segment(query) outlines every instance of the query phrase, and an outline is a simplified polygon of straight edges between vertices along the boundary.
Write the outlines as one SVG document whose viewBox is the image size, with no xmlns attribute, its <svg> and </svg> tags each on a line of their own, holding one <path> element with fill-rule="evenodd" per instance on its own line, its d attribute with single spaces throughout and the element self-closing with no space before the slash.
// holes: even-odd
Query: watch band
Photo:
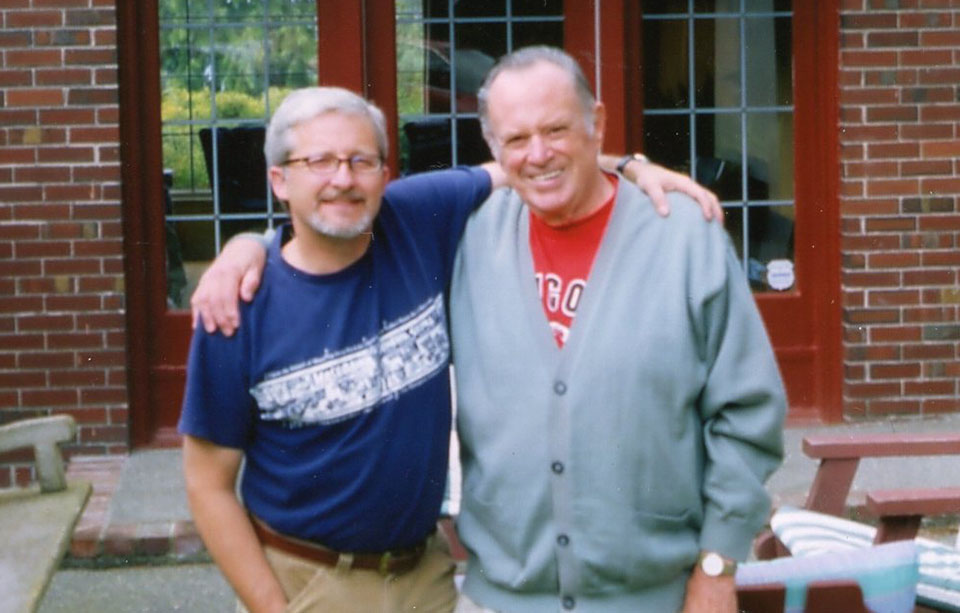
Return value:
<svg viewBox="0 0 960 613">
<path fill-rule="evenodd" d="M 616 166 L 617 173 L 623 174 L 626 167 L 631 161 L 636 161 L 645 164 L 651 163 L 648 157 L 641 153 L 633 153 L 622 157 Z"/>
</svg>

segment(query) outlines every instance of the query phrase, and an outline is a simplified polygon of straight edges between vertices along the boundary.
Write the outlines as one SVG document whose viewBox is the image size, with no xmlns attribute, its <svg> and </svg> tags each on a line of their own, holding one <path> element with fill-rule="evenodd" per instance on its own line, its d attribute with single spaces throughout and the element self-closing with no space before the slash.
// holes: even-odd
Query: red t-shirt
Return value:
<svg viewBox="0 0 960 613">
<path fill-rule="evenodd" d="M 536 282 L 544 310 L 558 346 L 562 348 L 566 341 L 596 253 L 601 242 L 613 205 L 616 193 L 616 188 L 612 197 L 601 207 L 589 216 L 567 225 L 556 227 L 547 225 L 535 215 L 530 215 L 530 243 L 533 259 Z M 615 188 L 617 179 L 609 177 Z"/>
</svg>

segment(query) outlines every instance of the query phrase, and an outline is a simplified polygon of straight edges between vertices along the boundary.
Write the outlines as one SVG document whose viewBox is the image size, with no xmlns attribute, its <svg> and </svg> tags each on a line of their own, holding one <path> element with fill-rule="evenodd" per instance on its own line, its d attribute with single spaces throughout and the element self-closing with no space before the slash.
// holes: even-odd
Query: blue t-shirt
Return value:
<svg viewBox="0 0 960 613">
<path fill-rule="evenodd" d="M 184 403 L 178 430 L 246 453 L 240 491 L 246 508 L 276 530 L 342 551 L 366 552 L 405 547 L 421 541 L 434 528 L 445 487 L 451 419 L 448 367 L 450 354 L 445 305 L 456 250 L 470 212 L 491 193 L 488 173 L 474 168 L 427 173 L 388 184 L 367 253 L 345 269 L 329 275 L 310 275 L 285 263 L 280 252 L 284 232 L 279 232 L 269 249 L 261 286 L 253 302 L 241 306 L 241 327 L 231 338 L 196 330 L 191 347 Z"/>
</svg>

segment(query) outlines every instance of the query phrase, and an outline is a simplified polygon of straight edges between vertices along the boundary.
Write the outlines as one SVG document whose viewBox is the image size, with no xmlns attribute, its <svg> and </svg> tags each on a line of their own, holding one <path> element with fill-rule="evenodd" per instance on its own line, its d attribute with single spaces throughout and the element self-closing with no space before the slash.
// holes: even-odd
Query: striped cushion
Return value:
<svg viewBox="0 0 960 613">
<path fill-rule="evenodd" d="M 917 572 L 917 553 L 915 544 L 907 541 L 878 546 L 872 549 L 846 549 L 800 557 L 787 557 L 769 561 L 743 563 L 738 568 L 736 579 L 738 586 L 772 583 L 782 583 L 786 588 L 784 610 L 788 613 L 799 613 L 804 610 L 807 584 L 814 581 L 833 580 L 855 580 L 861 588 L 865 604 L 869 610 L 891 613 L 908 613 L 913 610 L 916 598 Z"/>
<path fill-rule="evenodd" d="M 875 529 L 867 525 L 825 514 L 789 507 L 783 507 L 775 513 L 771 520 L 771 529 L 794 556 L 802 557 L 832 551 L 840 551 L 870 547 L 875 534 Z M 960 551 L 946 545 L 924 538 L 915 539 L 919 564 L 919 582 L 917 586 L 917 599 L 918 603 L 960 613 Z"/>
</svg>

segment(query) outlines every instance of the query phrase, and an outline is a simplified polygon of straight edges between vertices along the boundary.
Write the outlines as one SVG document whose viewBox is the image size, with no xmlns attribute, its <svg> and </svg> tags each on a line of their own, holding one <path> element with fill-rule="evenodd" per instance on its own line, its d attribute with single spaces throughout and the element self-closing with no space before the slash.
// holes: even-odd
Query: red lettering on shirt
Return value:
<svg viewBox="0 0 960 613">
<path fill-rule="evenodd" d="M 546 316 L 558 346 L 562 348 L 567 339 L 580 301 L 586 286 L 591 267 L 613 208 L 616 193 L 614 189 L 614 195 L 599 209 L 587 217 L 564 226 L 557 227 L 549 226 L 535 215 L 530 214 L 530 243 L 533 259 L 537 287 Z M 612 177 L 611 182 L 616 186 L 616 179 Z"/>
</svg>

